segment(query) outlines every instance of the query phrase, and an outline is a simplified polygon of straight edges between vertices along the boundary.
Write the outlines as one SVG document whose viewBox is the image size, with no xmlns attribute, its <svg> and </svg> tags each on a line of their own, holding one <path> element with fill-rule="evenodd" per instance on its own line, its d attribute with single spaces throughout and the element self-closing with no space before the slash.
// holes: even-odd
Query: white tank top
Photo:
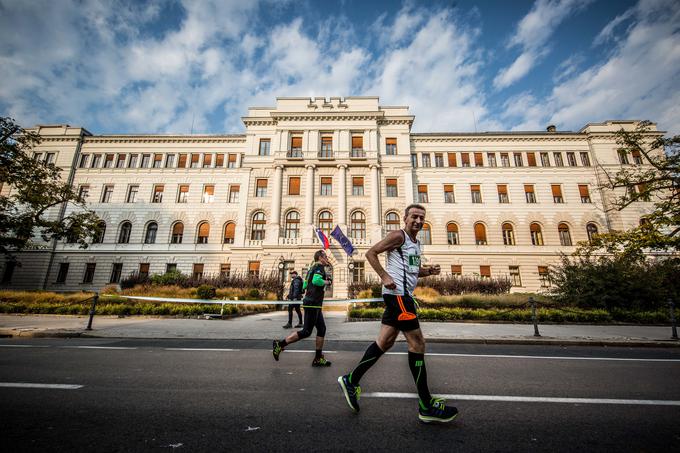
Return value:
<svg viewBox="0 0 680 453">
<path fill-rule="evenodd" d="M 401 255 L 399 249 L 390 250 L 387 254 L 387 264 L 386 271 L 392 278 L 396 285 L 396 289 L 389 289 L 383 286 L 381 294 L 402 295 L 408 294 L 412 295 L 417 283 L 420 267 L 421 249 L 419 241 L 413 241 L 403 229 L 401 231 L 404 237 L 404 242 L 401 246 Z M 404 289 L 404 276 L 406 279 L 406 292 Z"/>
</svg>

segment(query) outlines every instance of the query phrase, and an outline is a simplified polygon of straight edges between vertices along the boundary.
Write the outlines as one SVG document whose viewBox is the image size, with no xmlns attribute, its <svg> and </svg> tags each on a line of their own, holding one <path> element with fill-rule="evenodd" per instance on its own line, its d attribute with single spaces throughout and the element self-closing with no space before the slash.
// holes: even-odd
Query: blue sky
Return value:
<svg viewBox="0 0 680 453">
<path fill-rule="evenodd" d="M 244 128 L 240 119 L 250 106 L 274 106 L 276 96 L 379 96 L 382 105 L 408 105 L 415 116 L 414 132 L 514 130 L 542 130 L 550 123 L 562 130 L 578 130 L 587 123 L 615 119 L 650 119 L 670 133 L 680 134 L 680 2 L 673 0 L 402 1 L 162 0 L 145 2 L 116 0 L 0 0 L 0 115 L 13 117 L 22 125 L 65 123 L 85 127 L 93 133 L 181 133 L 221 133 L 242 133 Z"/>
</svg>

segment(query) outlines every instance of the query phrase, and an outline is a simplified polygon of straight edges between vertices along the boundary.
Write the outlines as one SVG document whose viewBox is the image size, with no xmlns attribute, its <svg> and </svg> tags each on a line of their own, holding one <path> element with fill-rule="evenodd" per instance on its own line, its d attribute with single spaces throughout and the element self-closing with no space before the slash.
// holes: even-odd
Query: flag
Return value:
<svg viewBox="0 0 680 453">
<path fill-rule="evenodd" d="M 331 233 L 331 237 L 335 238 L 339 243 L 346 253 L 350 256 L 354 253 L 354 248 L 352 244 L 342 231 L 339 226 L 336 226 L 334 230 Z"/>
<path fill-rule="evenodd" d="M 316 233 L 325 250 L 329 248 L 330 244 L 328 238 L 320 228 L 316 228 Z"/>
</svg>

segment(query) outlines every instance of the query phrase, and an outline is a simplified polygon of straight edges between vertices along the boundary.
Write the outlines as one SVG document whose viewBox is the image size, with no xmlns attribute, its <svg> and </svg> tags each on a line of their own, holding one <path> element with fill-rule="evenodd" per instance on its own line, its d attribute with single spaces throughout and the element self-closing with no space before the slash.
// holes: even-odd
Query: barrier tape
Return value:
<svg viewBox="0 0 680 453">
<path fill-rule="evenodd" d="M 304 301 L 279 300 L 275 301 L 263 300 L 258 300 L 254 301 L 248 300 L 228 300 L 224 299 L 220 300 L 212 299 L 208 300 L 204 299 L 170 298 L 143 296 L 128 296 L 104 294 L 102 297 L 115 297 L 129 299 L 143 300 L 157 302 L 180 303 L 195 303 L 208 304 L 231 305 L 236 305 L 240 304 L 247 305 L 302 305 Z M 365 298 L 363 299 L 330 299 L 323 302 L 324 305 L 329 304 L 342 304 L 372 302 L 382 302 L 383 298 Z"/>
</svg>

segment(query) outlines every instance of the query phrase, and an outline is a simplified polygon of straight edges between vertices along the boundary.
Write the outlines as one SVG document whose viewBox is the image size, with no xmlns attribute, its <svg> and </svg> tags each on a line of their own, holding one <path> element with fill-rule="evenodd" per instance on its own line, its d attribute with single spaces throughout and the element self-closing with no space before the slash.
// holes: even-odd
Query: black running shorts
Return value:
<svg viewBox="0 0 680 453">
<path fill-rule="evenodd" d="M 419 321 L 417 317 L 416 305 L 414 300 L 410 295 L 398 296 L 387 294 L 383 294 L 385 309 L 381 322 L 386 325 L 394 327 L 401 331 L 411 331 L 419 328 Z"/>
</svg>

